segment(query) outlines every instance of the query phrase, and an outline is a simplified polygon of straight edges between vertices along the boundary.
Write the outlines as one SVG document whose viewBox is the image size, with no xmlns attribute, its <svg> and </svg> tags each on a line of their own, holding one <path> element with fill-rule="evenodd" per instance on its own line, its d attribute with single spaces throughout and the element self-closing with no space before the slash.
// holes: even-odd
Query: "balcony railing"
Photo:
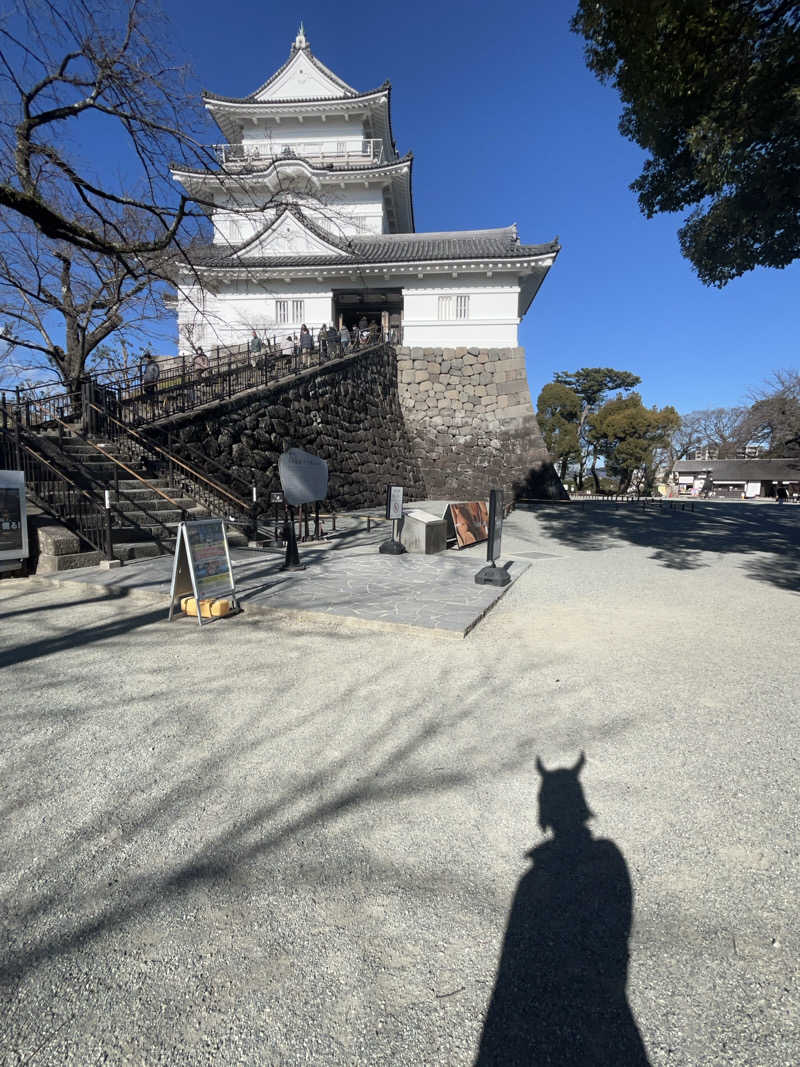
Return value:
<svg viewBox="0 0 800 1067">
<path fill-rule="evenodd" d="M 302 142 L 249 141 L 231 144 L 212 145 L 211 149 L 221 165 L 249 164 L 277 159 L 298 157 L 321 162 L 365 164 L 383 162 L 383 139 L 352 139 Z"/>
</svg>

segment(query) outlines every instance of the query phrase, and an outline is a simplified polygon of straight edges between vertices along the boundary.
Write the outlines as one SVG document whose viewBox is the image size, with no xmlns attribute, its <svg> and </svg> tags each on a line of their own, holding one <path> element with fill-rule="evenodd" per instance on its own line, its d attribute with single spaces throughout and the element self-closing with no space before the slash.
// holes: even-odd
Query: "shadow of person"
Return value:
<svg viewBox="0 0 800 1067">
<path fill-rule="evenodd" d="M 536 766 L 542 780 L 539 795 L 539 823 L 542 831 L 551 830 L 553 836 L 527 853 L 533 865 L 519 883 L 509 917 L 495 985 L 484 1025 L 475 1067 L 529 1065 L 645 1067 L 649 1062 L 626 996 L 628 941 L 631 927 L 633 892 L 625 860 L 613 841 L 593 838 L 586 824 L 591 815 L 578 777 L 586 761 L 583 752 L 574 767 L 547 771 L 537 757 Z"/>
</svg>

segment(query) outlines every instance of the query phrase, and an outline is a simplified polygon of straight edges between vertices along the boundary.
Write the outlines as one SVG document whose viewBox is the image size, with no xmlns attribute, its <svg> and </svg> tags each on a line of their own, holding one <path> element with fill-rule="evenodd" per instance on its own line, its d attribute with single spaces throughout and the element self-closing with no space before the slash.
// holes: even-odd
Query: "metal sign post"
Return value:
<svg viewBox="0 0 800 1067">
<path fill-rule="evenodd" d="M 325 499 L 328 489 L 328 465 L 324 460 L 297 448 L 290 448 L 279 457 L 278 468 L 283 493 L 289 512 L 289 521 L 287 527 L 286 556 L 282 570 L 301 570 L 306 568 L 300 562 L 294 528 L 294 508 Z M 306 537 L 308 533 L 306 516 Z"/>
<path fill-rule="evenodd" d="M 193 595 L 196 603 L 198 624 L 202 627 L 201 598 L 214 599 L 227 595 L 231 598 L 234 610 L 239 610 L 225 527 L 222 520 L 200 520 L 179 523 L 175 551 L 170 596 L 169 620 L 173 618 L 176 601 L 185 595 Z"/>
<path fill-rule="evenodd" d="M 488 529 L 487 556 L 488 565 L 482 568 L 475 576 L 475 584 L 489 584 L 501 586 L 507 585 L 511 579 L 506 567 L 496 567 L 496 561 L 500 555 L 502 535 L 503 513 L 503 490 L 493 488 L 490 492 Z"/>
<path fill-rule="evenodd" d="M 392 539 L 380 543 L 379 552 L 383 554 L 392 554 L 397 555 L 407 552 L 399 539 L 399 524 L 403 514 L 403 486 L 388 485 L 386 491 L 386 518 L 392 520 Z"/>
</svg>

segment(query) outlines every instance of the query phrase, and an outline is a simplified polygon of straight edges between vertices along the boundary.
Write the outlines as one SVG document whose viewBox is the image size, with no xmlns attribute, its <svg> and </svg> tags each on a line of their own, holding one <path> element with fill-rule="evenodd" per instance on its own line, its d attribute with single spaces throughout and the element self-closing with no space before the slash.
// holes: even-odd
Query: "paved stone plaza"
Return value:
<svg viewBox="0 0 800 1067">
<path fill-rule="evenodd" d="M 378 545 L 389 537 L 392 524 L 380 522 L 368 530 L 364 519 L 351 519 L 346 516 L 339 519 L 339 529 L 325 542 L 302 544 L 301 560 L 306 570 L 283 571 L 283 553 L 239 550 L 231 551 L 233 573 L 242 610 L 251 617 L 275 618 L 276 611 L 317 623 L 326 618 L 375 629 L 434 631 L 439 636 L 464 638 L 509 588 L 475 584 L 474 577 L 485 554 L 485 544 L 464 552 L 450 551 L 432 557 L 410 553 L 397 556 L 378 554 Z M 116 595 L 132 595 L 153 604 L 169 604 L 173 559 L 164 556 L 108 570 L 92 567 L 45 577 L 44 582 L 56 581 Z M 508 575 L 515 581 L 530 565 L 528 558 L 504 558 Z"/>
<path fill-rule="evenodd" d="M 201 629 L 187 620 L 169 624 L 162 602 L 110 598 L 77 582 L 0 581 L 0 658 L 5 686 L 3 782 L 0 1063 L 73 1064 L 453 1064 L 529 1062 L 563 1064 L 574 1047 L 602 1049 L 613 1021 L 627 1061 L 675 1065 L 787 1065 L 798 1059 L 797 630 L 800 605 L 800 508 L 706 504 L 691 512 L 649 512 L 632 505 L 556 506 L 510 516 L 503 549 L 528 567 L 463 641 L 432 640 L 432 629 L 370 630 L 344 617 L 249 613 Z M 579 848 L 564 848 L 565 832 L 543 850 L 539 822 L 581 812 L 575 776 L 540 809 L 537 754 L 548 769 L 573 767 L 583 749 L 587 759 L 579 778 L 592 816 Z M 627 984 L 624 988 L 627 876 L 633 891 Z M 460 566 L 480 565 L 478 548 L 455 558 Z M 616 920 L 613 949 L 598 915 Z M 580 865 L 579 854 L 609 861 Z"/>
</svg>

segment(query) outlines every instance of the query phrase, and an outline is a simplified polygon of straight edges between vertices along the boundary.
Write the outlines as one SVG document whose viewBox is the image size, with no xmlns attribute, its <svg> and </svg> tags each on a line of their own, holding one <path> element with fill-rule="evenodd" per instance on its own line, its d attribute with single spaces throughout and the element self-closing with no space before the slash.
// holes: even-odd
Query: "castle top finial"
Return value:
<svg viewBox="0 0 800 1067">
<path fill-rule="evenodd" d="M 303 23 L 301 20 L 298 32 L 293 45 L 293 50 L 296 51 L 305 49 L 309 47 L 307 39 L 305 35 Z"/>
</svg>

